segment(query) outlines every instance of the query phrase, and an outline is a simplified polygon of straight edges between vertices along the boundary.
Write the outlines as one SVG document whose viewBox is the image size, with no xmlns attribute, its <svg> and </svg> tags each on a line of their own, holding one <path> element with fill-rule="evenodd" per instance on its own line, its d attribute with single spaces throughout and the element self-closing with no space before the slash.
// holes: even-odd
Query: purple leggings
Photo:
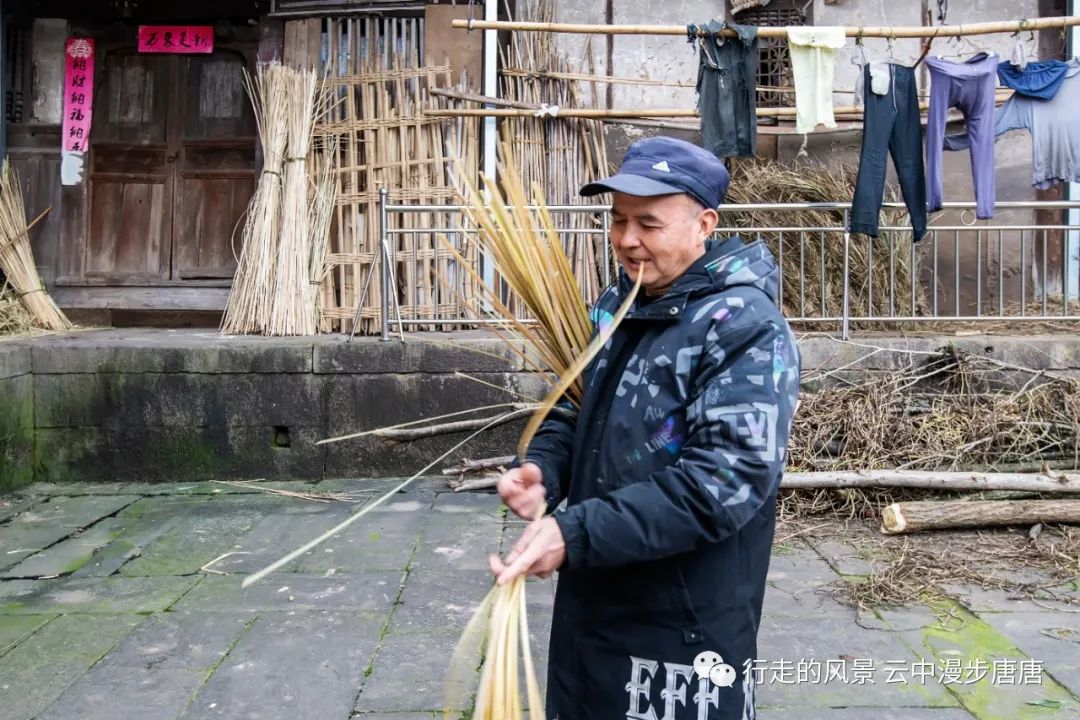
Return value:
<svg viewBox="0 0 1080 720">
<path fill-rule="evenodd" d="M 995 193 L 994 144 L 995 135 L 994 100 L 998 59 L 996 55 L 980 53 L 965 62 L 957 63 L 935 57 L 925 58 L 931 77 L 930 99 L 927 124 L 926 161 L 929 212 L 941 210 L 943 201 L 942 158 L 947 112 L 952 107 L 959 108 L 964 117 L 971 142 L 970 150 L 978 219 L 988 219 L 994 216 Z"/>
</svg>

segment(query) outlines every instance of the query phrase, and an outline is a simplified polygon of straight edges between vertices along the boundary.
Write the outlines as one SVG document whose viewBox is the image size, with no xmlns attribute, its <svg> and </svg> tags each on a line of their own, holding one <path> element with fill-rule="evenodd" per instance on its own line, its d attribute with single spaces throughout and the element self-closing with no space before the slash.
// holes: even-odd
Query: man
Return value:
<svg viewBox="0 0 1080 720">
<path fill-rule="evenodd" d="M 611 242 L 625 273 L 601 295 L 591 315 L 599 333 L 606 330 L 641 269 L 643 288 L 627 316 L 586 371 L 584 399 L 575 420 L 559 412 L 546 420 L 519 464 L 499 480 L 499 495 L 516 514 L 531 521 L 544 501 L 549 512 L 566 499 L 566 509 L 529 525 L 504 562 L 492 556 L 492 568 L 501 584 L 520 574 L 545 577 L 559 570 L 549 653 L 547 716 L 553 720 L 748 720 L 754 717 L 753 661 L 775 520 L 775 506 L 798 389 L 799 359 L 794 339 L 775 302 L 780 273 L 763 243 L 744 245 L 736 236 L 720 242 L 712 240 L 729 175 L 717 157 L 689 143 L 659 136 L 634 143 L 616 176 L 584 186 L 582 195 L 613 192 Z"/>
</svg>

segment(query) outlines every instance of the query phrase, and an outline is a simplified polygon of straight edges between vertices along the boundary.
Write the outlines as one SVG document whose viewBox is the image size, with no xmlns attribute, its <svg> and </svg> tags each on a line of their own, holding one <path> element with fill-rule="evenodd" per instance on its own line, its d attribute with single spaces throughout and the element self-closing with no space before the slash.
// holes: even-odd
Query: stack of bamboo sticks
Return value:
<svg viewBox="0 0 1080 720">
<path fill-rule="evenodd" d="M 325 196 L 329 189 L 325 184 L 309 184 L 308 165 L 314 123 L 326 109 L 324 89 L 314 70 L 297 70 L 275 62 L 259 66 L 254 77 L 245 75 L 245 84 L 253 105 L 262 146 L 264 167 L 247 213 L 237 271 L 222 320 L 223 333 L 252 333 L 268 335 L 312 335 L 317 331 L 319 294 L 312 284 L 312 264 L 321 265 L 323 256 L 316 257 L 312 249 L 326 247 L 318 235 L 326 232 L 331 204 Z"/>
<path fill-rule="evenodd" d="M 549 205 L 580 204 L 578 189 L 589 181 L 607 176 L 609 168 L 602 126 L 596 122 L 572 118 L 515 117 L 502 119 L 503 135 L 511 138 L 512 155 L 525 188 L 539 184 Z M 514 33 L 508 48 L 503 53 L 502 97 L 511 102 L 572 109 L 582 107 L 583 99 L 579 81 L 566 77 L 571 65 L 559 52 L 551 35 L 540 33 Z M 587 303 L 595 300 L 603 284 L 602 262 L 598 260 L 601 249 L 595 236 L 586 233 L 566 235 L 567 253 Z M 543 22 L 554 21 L 554 3 L 550 0 L 530 0 L 518 7 L 520 19 Z M 591 228 L 595 220 L 578 212 L 558 219 L 561 229 Z"/>
<path fill-rule="evenodd" d="M 456 196 L 451 159 L 478 168 L 478 121 L 473 119 L 445 120 L 425 116 L 430 107 L 448 107 L 446 100 L 432 97 L 430 89 L 453 87 L 450 67 L 425 61 L 419 53 L 421 29 L 414 20 L 398 18 L 350 18 L 326 19 L 324 27 L 334 106 L 315 130 L 317 138 L 338 138 L 337 163 L 333 180 L 337 192 L 323 282 L 323 327 L 349 332 L 354 317 L 358 317 L 358 333 L 379 332 L 380 308 L 386 294 L 399 305 L 403 318 L 460 316 L 459 299 L 442 284 L 441 278 L 462 276 L 431 232 L 393 233 L 387 238 L 396 288 L 383 288 L 381 273 L 374 272 L 381 249 L 379 209 L 380 189 L 387 188 L 390 202 L 429 205 L 449 204 Z M 455 218 L 450 212 L 392 213 L 390 219 L 393 231 L 432 228 L 454 228 Z"/>
</svg>

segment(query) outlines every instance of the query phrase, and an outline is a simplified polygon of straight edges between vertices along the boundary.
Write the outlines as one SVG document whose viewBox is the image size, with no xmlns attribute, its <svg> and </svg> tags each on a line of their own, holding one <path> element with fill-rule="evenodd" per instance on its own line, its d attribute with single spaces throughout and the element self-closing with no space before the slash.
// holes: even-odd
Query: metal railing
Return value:
<svg viewBox="0 0 1080 720">
<path fill-rule="evenodd" d="M 784 203 L 722 205 L 720 235 L 740 234 L 744 239 L 766 241 L 782 270 L 777 302 L 790 321 L 815 329 L 836 329 L 846 338 L 853 328 L 914 330 L 944 323 L 1018 323 L 1080 320 L 1080 284 L 1076 277 L 1076 241 L 1080 228 L 1061 222 L 1035 222 L 1035 215 L 1052 213 L 1065 218 L 1080 202 L 998 202 L 994 221 L 974 221 L 974 203 L 947 203 L 921 242 L 913 243 L 900 203 L 884 203 L 885 215 L 892 224 L 882 224 L 878 239 L 846 233 L 851 203 Z M 458 302 L 471 275 L 456 266 L 438 235 L 461 247 L 471 243 L 475 268 L 488 284 L 498 288 L 499 280 L 475 241 L 475 230 L 467 226 L 463 206 L 391 204 L 385 189 L 380 196 L 381 287 L 398 287 L 395 297 L 381 293 L 381 335 L 388 340 L 391 327 L 433 329 L 479 326 L 501 322 L 482 310 L 477 302 Z M 609 207 L 596 205 L 549 206 L 562 238 L 573 254 L 588 250 L 590 265 L 578 264 L 596 283 L 583 283 L 587 296 L 611 282 L 614 271 L 609 241 Z M 420 302 L 419 278 L 423 278 L 428 301 Z"/>
</svg>

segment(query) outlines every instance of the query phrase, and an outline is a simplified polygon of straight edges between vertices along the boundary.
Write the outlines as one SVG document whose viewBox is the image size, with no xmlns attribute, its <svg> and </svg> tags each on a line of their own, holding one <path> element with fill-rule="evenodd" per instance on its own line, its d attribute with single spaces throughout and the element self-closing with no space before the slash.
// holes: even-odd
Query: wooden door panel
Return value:
<svg viewBox="0 0 1080 720">
<path fill-rule="evenodd" d="M 240 226 L 255 186 L 256 130 L 253 112 L 244 90 L 243 72 L 249 61 L 243 53 L 225 48 L 207 56 L 187 56 L 180 58 L 183 94 L 185 104 L 175 201 L 177 210 L 173 234 L 173 270 L 175 279 L 232 278 L 236 265 L 233 242 L 239 243 Z"/>
<path fill-rule="evenodd" d="M 94 184 L 91 206 L 90 229 L 91 242 L 87 250 L 86 263 L 86 274 L 90 276 L 101 275 L 120 281 L 129 275 L 131 280 L 167 277 L 168 262 L 163 262 L 162 248 L 166 238 L 167 196 L 164 183 L 100 181 Z"/>
<path fill-rule="evenodd" d="M 170 79 L 176 60 L 166 56 L 136 54 L 132 48 L 106 50 L 102 64 L 99 99 L 95 103 L 89 167 L 89 216 L 83 266 L 85 277 L 119 284 L 168 279 L 170 271 L 169 253 L 172 206 L 171 158 L 167 130 Z"/>
<path fill-rule="evenodd" d="M 174 262 L 180 279 L 217 278 L 232 278 L 237 267 L 233 249 L 235 242 L 238 253 L 245 211 L 255 187 L 254 178 L 202 178 L 183 179 L 178 191 L 182 199 L 182 207 L 174 225 Z"/>
<path fill-rule="evenodd" d="M 92 136 L 97 142 L 135 144 L 164 144 L 166 140 L 166 117 L 168 109 L 167 74 L 169 58 L 155 55 L 139 55 L 127 50 L 118 50 L 106 54 L 100 95 L 95 104 Z"/>
</svg>

